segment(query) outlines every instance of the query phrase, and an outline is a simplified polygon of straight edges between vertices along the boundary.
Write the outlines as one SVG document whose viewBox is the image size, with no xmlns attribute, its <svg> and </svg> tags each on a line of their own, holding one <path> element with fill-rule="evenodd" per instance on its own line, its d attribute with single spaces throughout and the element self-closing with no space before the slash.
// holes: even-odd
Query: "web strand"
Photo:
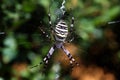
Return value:
<svg viewBox="0 0 120 80">
<path fill-rule="evenodd" d="M 65 12 L 65 6 L 64 5 L 66 1 L 64 0 L 63 0 L 62 5 L 60 8 L 61 12 L 62 10 L 63 16 Z"/>
<path fill-rule="evenodd" d="M 108 24 L 112 24 L 119 23 L 120 21 L 110 21 L 112 22 L 108 22 Z"/>
</svg>

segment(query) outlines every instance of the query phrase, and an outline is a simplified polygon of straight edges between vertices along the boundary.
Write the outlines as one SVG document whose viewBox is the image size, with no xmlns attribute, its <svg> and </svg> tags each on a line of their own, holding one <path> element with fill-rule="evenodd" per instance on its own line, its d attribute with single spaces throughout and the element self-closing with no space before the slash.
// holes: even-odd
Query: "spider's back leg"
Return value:
<svg viewBox="0 0 120 80">
<path fill-rule="evenodd" d="M 43 58 L 42 62 L 41 62 L 38 64 L 34 66 L 30 67 L 31 69 L 37 67 L 41 67 L 40 72 L 44 73 L 48 65 L 49 61 L 49 60 L 53 54 L 54 50 L 55 52 L 56 46 L 54 44 L 50 49 L 47 55 L 45 55 L 47 56 Z M 42 65 L 44 66 L 41 66 Z"/>
<path fill-rule="evenodd" d="M 44 57 L 43 61 L 44 65 L 43 69 L 44 67 L 43 71 L 46 70 L 47 66 L 49 62 L 49 60 L 53 54 L 54 50 L 55 52 L 56 47 L 57 46 L 53 45 L 46 56 L 47 57 Z M 42 63 L 41 61 L 40 63 Z"/>
<path fill-rule="evenodd" d="M 61 49 L 62 47 L 62 49 L 68 57 L 70 61 L 70 64 L 72 68 L 76 65 L 79 66 L 79 62 L 78 64 L 73 57 L 67 49 L 64 49 L 66 48 L 62 45 Z M 75 65 L 72 64 L 76 63 L 75 64 Z"/>
</svg>

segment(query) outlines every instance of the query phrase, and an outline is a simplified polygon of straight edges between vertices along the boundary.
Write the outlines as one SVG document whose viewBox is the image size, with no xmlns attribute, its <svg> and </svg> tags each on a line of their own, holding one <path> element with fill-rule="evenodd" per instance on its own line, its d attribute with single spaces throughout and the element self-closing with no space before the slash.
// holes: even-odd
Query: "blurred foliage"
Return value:
<svg viewBox="0 0 120 80">
<path fill-rule="evenodd" d="M 47 15 L 50 8 L 50 11 L 53 23 L 55 21 L 57 12 L 61 6 L 62 0 L 1 0 L 0 3 L 0 31 L 6 33 L 0 35 L 0 80 L 55 80 L 55 78 L 60 77 L 60 80 L 71 80 L 71 77 L 69 73 L 65 70 L 62 65 L 58 63 L 54 63 L 54 58 L 51 59 L 51 64 L 50 64 L 46 74 L 47 76 L 41 74 L 39 71 L 40 68 L 31 71 L 28 67 L 39 63 L 47 53 L 50 48 L 51 47 L 53 42 L 49 42 L 41 33 L 38 27 L 42 27 L 50 34 L 50 29 L 48 25 L 48 17 Z M 110 21 L 120 20 L 120 1 L 118 0 L 66 0 L 65 6 L 68 11 L 70 15 L 68 22 L 69 21 L 70 21 L 72 14 L 75 18 L 75 25 L 74 27 L 75 31 L 73 36 L 75 37 L 74 41 L 71 43 L 74 43 L 78 48 L 79 49 L 77 53 L 80 60 L 82 60 L 82 63 L 87 66 L 93 64 L 100 67 L 104 68 L 107 71 L 114 73 L 116 78 L 120 79 L 119 75 L 120 73 L 120 45 L 120 37 L 119 39 L 120 34 L 119 29 L 120 23 L 112 24 L 110 25 L 106 24 Z M 82 47 L 83 51 L 84 52 L 81 52 L 80 47 Z M 60 51 L 56 51 L 55 54 L 56 54 Z M 43 24 L 40 26 L 40 22 Z M 66 61 L 64 60 L 63 64 Z"/>
</svg>

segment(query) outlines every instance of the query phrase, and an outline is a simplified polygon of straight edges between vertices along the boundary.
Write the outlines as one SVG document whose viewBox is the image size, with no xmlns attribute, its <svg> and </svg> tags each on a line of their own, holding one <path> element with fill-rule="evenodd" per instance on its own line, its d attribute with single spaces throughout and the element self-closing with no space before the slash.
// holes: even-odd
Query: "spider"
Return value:
<svg viewBox="0 0 120 80">
<path fill-rule="evenodd" d="M 48 64 L 51 57 L 56 49 L 62 49 L 69 59 L 70 63 L 70 64 L 72 67 L 72 69 L 75 65 L 79 65 L 68 50 L 65 48 L 63 44 L 66 42 L 68 35 L 72 34 L 73 29 L 74 25 L 74 18 L 72 15 L 71 20 L 70 28 L 68 28 L 68 26 L 65 20 L 66 18 L 66 16 L 64 12 L 61 17 L 57 18 L 56 23 L 57 23 L 54 28 L 51 21 L 51 17 L 50 10 L 48 16 L 49 22 L 49 26 L 51 29 L 52 35 L 53 33 L 54 41 L 55 41 L 53 45 L 48 52 L 49 53 L 45 56 L 47 57 L 44 57 L 43 62 L 39 62 L 41 63 L 32 67 L 32 68 L 40 65 L 43 63 L 44 63 L 44 68 L 46 68 Z M 42 33 L 47 37 L 49 36 L 45 33 L 47 32 L 44 32 L 41 28 Z M 73 39 L 70 40 L 70 41 L 71 42 Z M 72 65 L 75 64 L 74 66 Z"/>
</svg>

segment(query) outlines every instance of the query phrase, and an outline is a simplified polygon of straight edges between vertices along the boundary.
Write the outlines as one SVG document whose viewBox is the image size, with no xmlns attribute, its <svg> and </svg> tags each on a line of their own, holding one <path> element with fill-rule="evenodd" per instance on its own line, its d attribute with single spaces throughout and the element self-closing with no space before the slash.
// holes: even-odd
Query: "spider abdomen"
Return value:
<svg viewBox="0 0 120 80">
<path fill-rule="evenodd" d="M 64 42 L 68 34 L 68 26 L 64 20 L 60 20 L 55 27 L 55 39 L 56 41 L 60 41 Z"/>
</svg>

